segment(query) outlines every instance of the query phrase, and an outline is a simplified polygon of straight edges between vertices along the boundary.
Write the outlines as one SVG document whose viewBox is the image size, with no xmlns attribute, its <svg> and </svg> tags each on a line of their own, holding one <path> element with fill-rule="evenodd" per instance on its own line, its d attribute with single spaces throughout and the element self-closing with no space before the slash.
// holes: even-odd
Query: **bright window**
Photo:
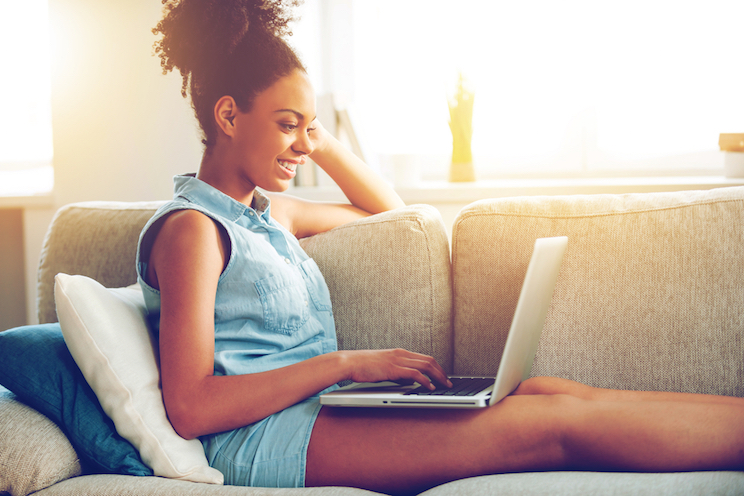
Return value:
<svg viewBox="0 0 744 496">
<path fill-rule="evenodd" d="M 49 191 L 52 186 L 52 170 L 51 91 L 50 78 L 48 9 L 47 0 L 25 0 L 18 2 L 0 1 L 0 66 L 2 73 L 0 80 L 0 178 L 0 196 L 17 196 Z"/>
<path fill-rule="evenodd" d="M 717 145 L 719 133 L 744 131 L 744 100 L 741 96 L 744 77 L 741 49 L 744 44 L 744 3 L 740 0 L 709 0 L 701 3 L 666 0 L 630 0 L 622 2 L 587 0 L 531 0 L 509 1 L 479 0 L 352 0 L 350 56 L 332 59 L 334 72 L 353 71 L 350 99 L 366 145 L 379 154 L 414 153 L 430 157 L 424 175 L 445 178 L 451 145 L 446 98 L 461 70 L 475 87 L 473 155 L 479 177 L 502 177 L 514 175 L 722 174 L 722 157 Z"/>
</svg>

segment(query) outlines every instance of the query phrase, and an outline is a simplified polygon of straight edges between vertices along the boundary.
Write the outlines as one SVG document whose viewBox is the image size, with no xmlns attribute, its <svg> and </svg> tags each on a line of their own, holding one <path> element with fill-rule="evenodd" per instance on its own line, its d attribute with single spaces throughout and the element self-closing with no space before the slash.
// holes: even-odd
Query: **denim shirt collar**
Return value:
<svg viewBox="0 0 744 496">
<path fill-rule="evenodd" d="M 198 204 L 223 217 L 235 222 L 249 210 L 253 211 L 267 223 L 270 219 L 270 199 L 257 189 L 254 192 L 252 206 L 249 207 L 227 195 L 210 185 L 196 178 L 194 173 L 174 176 L 174 198 L 181 197 L 187 200 Z"/>
</svg>

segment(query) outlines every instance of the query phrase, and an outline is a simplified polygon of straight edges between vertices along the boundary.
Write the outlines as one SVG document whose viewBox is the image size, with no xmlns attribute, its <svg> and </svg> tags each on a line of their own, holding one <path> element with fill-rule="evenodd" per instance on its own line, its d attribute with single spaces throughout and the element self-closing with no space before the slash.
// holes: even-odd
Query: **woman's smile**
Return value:
<svg viewBox="0 0 744 496">
<path fill-rule="evenodd" d="M 306 158 L 303 156 L 296 160 L 281 159 L 277 159 L 279 165 L 287 171 L 291 173 L 296 173 L 296 168 L 297 170 L 298 165 L 304 164 L 306 162 Z"/>
</svg>

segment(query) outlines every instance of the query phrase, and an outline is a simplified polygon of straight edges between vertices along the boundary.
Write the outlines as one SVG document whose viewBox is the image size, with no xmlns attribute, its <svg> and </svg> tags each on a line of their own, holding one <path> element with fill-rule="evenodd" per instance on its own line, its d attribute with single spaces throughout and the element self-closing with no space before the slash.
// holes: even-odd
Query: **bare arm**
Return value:
<svg viewBox="0 0 744 496">
<path fill-rule="evenodd" d="M 225 376 L 214 376 L 214 304 L 218 278 L 223 270 L 230 243 L 211 219 L 196 211 L 187 210 L 175 213 L 166 219 L 152 248 L 147 280 L 161 291 L 160 349 L 161 375 L 164 401 L 170 421 L 180 435 L 187 438 L 228 430 L 247 425 L 292 405 L 343 379 L 366 381 L 406 379 L 429 385 L 429 376 L 440 383 L 447 380 L 443 370 L 431 357 L 400 350 L 368 351 L 344 351 L 323 355 L 283 368 L 256 374 Z M 282 395 L 275 395 L 276 387 L 283 391 Z"/>
<path fill-rule="evenodd" d="M 401 207 L 405 205 L 393 188 L 360 159 L 340 143 L 317 123 L 316 133 L 319 135 L 316 147 L 310 157 L 336 182 L 349 200 L 351 204 L 371 214 L 379 213 Z"/>
<path fill-rule="evenodd" d="M 273 204 L 272 211 L 273 216 L 299 238 L 323 232 L 356 219 L 406 206 L 391 186 L 360 159 L 345 147 L 324 129 L 319 122 L 315 121 L 315 130 L 309 134 L 315 148 L 310 156 L 339 186 L 351 204 L 312 202 L 285 195 L 271 194 Z"/>
</svg>

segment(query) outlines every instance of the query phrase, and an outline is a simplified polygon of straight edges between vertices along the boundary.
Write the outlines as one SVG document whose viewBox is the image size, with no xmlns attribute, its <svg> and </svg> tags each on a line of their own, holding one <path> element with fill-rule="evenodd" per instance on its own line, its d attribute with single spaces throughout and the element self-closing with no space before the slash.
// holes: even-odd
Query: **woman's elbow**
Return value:
<svg viewBox="0 0 744 496">
<path fill-rule="evenodd" d="M 167 417 L 175 432 L 181 437 L 188 440 L 194 439 L 205 433 L 202 432 L 202 426 L 199 417 L 199 409 L 185 402 L 173 399 L 164 401 Z"/>
</svg>

